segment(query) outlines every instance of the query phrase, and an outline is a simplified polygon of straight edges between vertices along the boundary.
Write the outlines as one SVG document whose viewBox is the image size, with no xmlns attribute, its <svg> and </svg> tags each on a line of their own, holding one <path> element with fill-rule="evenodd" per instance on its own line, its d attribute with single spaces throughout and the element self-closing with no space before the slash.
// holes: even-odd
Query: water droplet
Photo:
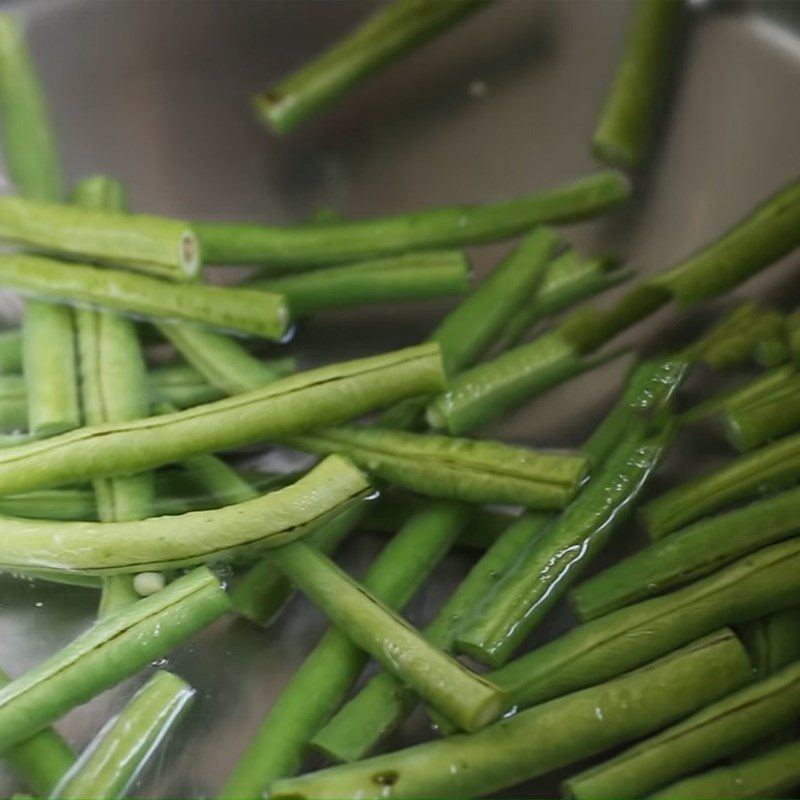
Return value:
<svg viewBox="0 0 800 800">
<path fill-rule="evenodd" d="M 481 98 L 485 97 L 488 91 L 488 86 L 486 82 L 482 80 L 474 80 L 469 84 L 468 91 L 471 97 L 477 98 Z"/>
</svg>

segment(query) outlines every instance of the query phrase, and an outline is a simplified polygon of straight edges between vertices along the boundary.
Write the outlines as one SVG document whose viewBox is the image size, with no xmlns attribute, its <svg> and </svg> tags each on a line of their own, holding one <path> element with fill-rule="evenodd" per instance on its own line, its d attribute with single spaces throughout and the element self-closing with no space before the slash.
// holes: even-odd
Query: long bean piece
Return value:
<svg viewBox="0 0 800 800">
<path fill-rule="evenodd" d="M 261 798 L 266 786 L 274 780 L 295 774 L 301 763 L 304 748 L 312 736 L 340 704 L 366 664 L 368 655 L 349 639 L 349 627 L 328 631 L 289 682 L 264 721 L 222 791 L 222 798 Z M 469 519 L 469 509 L 459 504 L 439 502 L 429 504 L 425 511 L 415 515 L 384 548 L 363 578 L 363 586 L 390 609 L 399 610 L 408 602 L 442 557 L 446 554 Z"/>
<path fill-rule="evenodd" d="M 428 407 L 427 418 L 432 427 L 458 434 L 492 420 L 531 397 L 579 372 L 583 356 L 596 350 L 624 330 L 673 301 L 682 309 L 729 291 L 800 244 L 800 180 L 786 186 L 764 201 L 736 225 L 709 244 L 676 265 L 636 284 L 609 309 L 583 307 L 570 315 L 553 330 L 494 359 L 466 371 L 450 381 L 446 392 L 433 400 Z"/>
<path fill-rule="evenodd" d="M 194 455 L 281 437 L 340 422 L 418 394 L 429 393 L 441 387 L 443 380 L 438 345 L 422 345 L 386 354 L 340 363 L 288 377 L 255 391 L 178 412 L 120 424 L 88 427 L 55 437 L 0 451 L 0 494 L 18 493 L 88 479 L 138 472 Z"/>
<path fill-rule="evenodd" d="M 458 247 L 507 239 L 541 224 L 574 222 L 603 214 L 623 205 L 629 199 L 630 189 L 627 179 L 615 171 L 602 171 L 563 186 L 507 201 L 484 205 L 436 207 L 401 215 L 363 220 L 281 227 L 242 223 L 194 223 L 193 227 L 199 238 L 206 263 L 259 265 L 263 267 L 300 270 L 331 264 L 350 262 L 411 252 L 449 247 Z"/>
<path fill-rule="evenodd" d="M 5 570 L 54 569 L 92 574 L 113 575 L 189 566 L 246 554 L 253 555 L 264 549 L 287 543 L 303 535 L 311 528 L 362 499 L 369 493 L 370 487 L 362 473 L 342 458 L 331 455 L 294 484 L 251 500 L 214 510 L 189 512 L 183 515 L 124 522 L 62 522 L 5 518 L 0 533 L 0 563 Z"/>
<path fill-rule="evenodd" d="M 287 133 L 309 118 L 318 114 L 372 75 L 483 7 L 488 0 L 396 0 L 375 12 L 327 51 L 254 98 L 255 109 L 260 119 L 278 133 Z"/>
<path fill-rule="evenodd" d="M 110 720 L 90 744 L 51 796 L 54 800 L 115 800 L 125 796 L 127 790 L 190 706 L 196 692 L 184 681 L 167 671 L 157 671 L 133 697 L 119 715 Z"/>
<path fill-rule="evenodd" d="M 46 258 L 17 254 L 0 255 L 0 285 L 41 298 L 100 308 L 163 321 L 178 320 L 278 340 L 285 336 L 290 322 L 288 309 L 283 297 L 259 291 L 194 283 L 178 286 L 149 276 L 73 263 L 68 265 Z"/>
<path fill-rule="evenodd" d="M 336 267 L 332 267 L 299 274 L 259 280 L 246 284 L 248 288 L 261 289 L 285 296 L 289 305 L 293 318 L 308 317 L 328 310 L 357 307 L 367 304 L 419 300 L 463 293 L 469 289 L 469 264 L 464 254 L 458 251 L 440 251 L 427 253 L 416 253 Z"/>
<path fill-rule="evenodd" d="M 571 797 L 581 800 L 592 798 L 636 798 L 645 796 L 677 779 L 715 763 L 725 757 L 741 751 L 800 717 L 800 661 L 771 676 L 721 699 L 667 730 L 630 748 L 611 760 L 569 779 L 566 784 Z"/>
<path fill-rule="evenodd" d="M 592 148 L 597 158 L 611 165 L 632 169 L 638 167 L 644 159 L 653 136 L 658 109 L 663 105 L 663 96 L 682 16 L 683 0 L 638 0 L 626 41 L 624 53 L 592 140 Z"/>
<path fill-rule="evenodd" d="M 582 625 L 491 673 L 492 680 L 504 689 L 513 703 L 521 707 L 533 705 L 594 684 L 640 666 L 724 625 L 734 625 L 800 605 L 800 541 L 794 539 L 762 550 L 684 588 L 622 609 Z"/>
<path fill-rule="evenodd" d="M 749 553 L 800 533 L 800 489 L 792 489 L 720 515 L 705 518 L 653 544 L 649 547 L 617 563 L 575 589 L 571 598 L 579 619 L 592 619 L 710 573 Z"/>
<path fill-rule="evenodd" d="M 205 568 L 199 568 L 172 582 L 163 590 L 113 614 L 96 623 L 66 647 L 0 690 L 0 753 L 24 740 L 76 707 L 135 673 L 193 635 L 228 610 L 229 601 L 217 578 Z"/>
<path fill-rule="evenodd" d="M 467 730 L 477 730 L 499 717 L 503 707 L 503 698 L 493 685 L 426 641 L 411 625 L 388 609 L 363 587 L 356 583 L 327 558 L 299 541 L 290 547 L 276 548 L 271 555 L 278 567 L 330 618 L 334 625 L 346 631 L 349 638 L 413 688 L 430 703 Z"/>
<path fill-rule="evenodd" d="M 739 761 L 729 766 L 723 766 L 677 782 L 649 796 L 655 800 L 699 800 L 725 798 L 729 800 L 790 796 L 791 790 L 800 785 L 800 741 L 795 741 L 743 761 Z"/>
<path fill-rule="evenodd" d="M 430 496 L 476 503 L 510 504 L 545 510 L 562 508 L 574 498 L 587 473 L 587 459 L 580 454 L 538 452 L 493 441 L 482 441 L 352 426 L 333 428 L 293 437 L 285 441 L 291 446 L 315 454 L 341 453 L 368 472 L 393 484 Z"/>
<path fill-rule="evenodd" d="M 475 734 L 454 736 L 350 764 L 274 783 L 270 791 L 271 798 L 377 798 L 408 798 L 429 797 L 456 798 L 485 796 L 647 734 L 683 717 L 750 681 L 752 675 L 747 655 L 731 631 L 719 631 L 646 667 L 612 681 L 556 700 L 506 719 Z"/>
</svg>

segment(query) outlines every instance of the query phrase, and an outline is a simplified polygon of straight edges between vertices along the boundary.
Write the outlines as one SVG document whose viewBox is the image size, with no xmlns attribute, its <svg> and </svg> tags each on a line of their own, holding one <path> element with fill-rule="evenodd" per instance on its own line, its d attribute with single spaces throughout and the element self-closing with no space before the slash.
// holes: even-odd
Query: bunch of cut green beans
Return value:
<svg viewBox="0 0 800 800">
<path fill-rule="evenodd" d="M 438 207 L 370 219 L 344 219 L 334 212 L 288 226 L 174 220 L 129 210 L 125 185 L 99 174 L 66 188 L 48 106 L 19 20 L 0 14 L 0 129 L 12 194 L 0 198 L 0 287 L 27 297 L 22 326 L 0 332 L 0 573 L 10 587 L 52 582 L 96 598 L 97 619 L 65 646 L 16 676 L 1 670 L 10 653 L 0 646 L 0 763 L 0 780 L 36 798 L 134 798 L 154 757 L 170 770 L 169 737 L 189 730 L 185 717 L 210 697 L 166 666 L 169 653 L 225 615 L 268 627 L 301 592 L 331 624 L 285 685 L 213 791 L 220 799 L 485 797 L 568 767 L 564 795 L 573 798 L 751 798 L 786 795 L 800 784 L 800 312 L 748 302 L 725 307 L 698 336 L 676 329 L 681 345 L 641 354 L 615 347 L 612 340 L 658 310 L 692 308 L 721 297 L 800 247 L 800 180 L 789 181 L 695 251 L 656 271 L 637 276 L 612 256 L 576 249 L 558 226 L 613 214 L 628 201 L 641 167 L 652 159 L 687 12 L 682 0 L 636 0 L 624 51 L 589 148 L 602 165 L 598 171 L 528 195 L 492 203 Z M 290 134 L 418 47 L 491 13 L 489 0 L 391 0 L 331 48 L 255 97 L 256 116 L 277 134 Z M 291 339 L 302 363 L 306 318 L 368 305 L 417 302 L 444 296 L 454 300 L 425 338 L 397 350 L 304 369 L 281 351 Z M 493 439 L 488 427 L 551 388 L 624 355 L 632 364 L 590 436 L 561 450 Z M 65 740 L 57 726 L 77 708 L 131 678 L 140 686 L 119 713 L 100 723 L 89 740 Z M 470 566 L 447 599 L 418 629 L 405 612 L 452 550 L 464 547 Z M 664 488 L 664 460 L 712 438 L 731 450 L 722 464 Z M 358 579 L 334 561 L 341 544 L 378 533 L 386 540 Z M 468 247 L 514 239 L 481 281 L 471 275 Z M 430 739 L 396 750 L 389 743 L 416 709 L 433 724 Z M 241 284 L 205 280 L 205 266 L 250 266 Z M 652 540 L 613 559 L 614 543 L 639 525 Z M 691 402 L 687 382 L 702 372 L 727 381 Z M 561 635 L 545 637 L 545 626 L 566 602 L 575 619 Z M 251 468 L 294 450 L 297 472 Z M 604 306 L 586 301 L 625 282 Z"/>
</svg>

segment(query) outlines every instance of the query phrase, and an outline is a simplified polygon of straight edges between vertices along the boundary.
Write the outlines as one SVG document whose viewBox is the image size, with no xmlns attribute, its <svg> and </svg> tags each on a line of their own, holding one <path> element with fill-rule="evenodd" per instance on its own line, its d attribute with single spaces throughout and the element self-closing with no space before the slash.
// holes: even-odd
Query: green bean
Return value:
<svg viewBox="0 0 800 800">
<path fill-rule="evenodd" d="M 679 723 L 625 751 L 615 758 L 568 780 L 566 786 L 571 798 L 627 798 L 642 797 L 684 776 L 701 769 L 758 742 L 762 738 L 796 720 L 800 713 L 800 662 L 796 662 L 770 677 L 722 698 Z"/>
<path fill-rule="evenodd" d="M 410 685 L 422 696 L 467 730 L 480 728 L 497 718 L 502 710 L 503 698 L 492 685 L 428 642 L 408 623 L 388 609 L 368 591 L 351 579 L 326 557 L 298 541 L 290 547 L 276 548 L 270 555 L 280 570 L 330 618 L 334 625 L 344 630 L 352 641 L 375 658 L 385 667 Z"/>
<path fill-rule="evenodd" d="M 57 201 L 62 197 L 61 171 L 45 97 L 20 26 L 13 17 L 4 15 L 0 19 L 0 105 L 5 159 L 10 176 L 22 194 L 36 200 Z M 31 301 L 26 304 L 24 326 L 24 372 L 30 393 L 28 418 L 31 432 L 44 436 L 78 427 L 81 421 L 76 364 L 76 347 L 72 313 L 70 309 Z"/>
<path fill-rule="evenodd" d="M 171 280 L 185 282 L 198 276 L 201 263 L 200 249 L 196 236 L 187 223 L 173 220 L 143 215 L 122 214 L 111 209 L 85 208 L 16 197 L 2 197 L 0 201 L 0 238 L 51 254 L 129 268 Z"/>
<path fill-rule="evenodd" d="M 195 283 L 178 286 L 144 275 L 137 275 L 121 270 L 98 268 L 74 263 L 67 266 L 60 262 L 36 256 L 0 254 L 0 285 L 40 297 L 165 321 L 174 320 L 196 323 L 276 340 L 283 338 L 289 325 L 289 314 L 283 297 L 263 292 Z"/>
<path fill-rule="evenodd" d="M 517 505 L 540 509 L 561 509 L 573 499 L 587 474 L 587 462 L 584 456 L 572 453 L 538 452 L 493 441 L 481 441 L 411 433 L 400 431 L 351 426 L 327 429 L 289 438 L 285 442 L 295 448 L 320 455 L 341 453 L 371 474 L 395 485 L 434 497 L 477 503 L 491 503 Z"/>
<path fill-rule="evenodd" d="M 800 608 L 790 608 L 773 613 L 761 618 L 744 623 L 737 627 L 737 633 L 743 641 L 750 654 L 759 677 L 768 677 L 793 662 L 800 659 Z"/>
<path fill-rule="evenodd" d="M 60 520 L 97 520 L 97 511 L 94 492 L 86 489 L 59 489 L 55 490 L 43 490 L 20 495 L 0 496 L 0 515 Z"/>
<path fill-rule="evenodd" d="M 800 533 L 800 489 L 793 489 L 717 516 L 704 518 L 614 565 L 577 588 L 572 594 L 572 605 L 581 620 L 593 619 L 630 604 L 706 575 L 749 553 Z"/>
<path fill-rule="evenodd" d="M 370 488 L 363 474 L 341 457 L 330 456 L 293 485 L 251 500 L 211 511 L 195 511 L 176 517 L 159 517 L 136 521 L 107 523 L 38 521 L 5 518 L 0 533 L 0 564 L 5 570 L 56 569 L 93 574 L 113 575 L 180 567 L 246 554 L 255 554 L 264 549 L 284 544 L 305 534 L 310 527 L 320 523 L 366 496 Z"/>
<path fill-rule="evenodd" d="M 647 434 L 644 425 L 633 425 L 576 501 L 538 537 L 532 541 L 513 567 L 505 573 L 492 592 L 474 612 L 458 635 L 458 649 L 483 663 L 498 666 L 506 661 L 528 635 L 544 618 L 605 544 L 611 535 L 629 516 L 646 483 L 662 460 L 673 438 L 673 426 L 667 425 L 654 434 Z"/>
<path fill-rule="evenodd" d="M 303 750 L 311 737 L 340 704 L 367 662 L 368 655 L 349 639 L 350 627 L 329 630 L 292 678 L 260 727 L 221 793 L 223 798 L 260 798 L 266 786 L 273 780 L 294 774 L 300 766 Z M 363 578 L 363 586 L 388 608 L 401 609 L 411 598 L 442 557 L 446 554 L 469 518 L 468 508 L 459 504 L 439 502 L 429 504 L 425 511 L 414 515 L 411 519 L 384 548 Z"/>
<path fill-rule="evenodd" d="M 44 728 L 27 739 L 9 748 L 2 753 L 2 758 L 37 796 L 47 796 L 75 760 L 75 756 L 65 741 L 52 728 Z M 9 682 L 8 676 L 0 669 L 0 688 Z"/>
<path fill-rule="evenodd" d="M 655 800 L 699 800 L 724 797 L 730 800 L 745 798 L 788 797 L 800 783 L 800 741 L 795 741 L 770 750 L 765 753 L 729 766 L 723 766 L 679 781 L 651 795 Z"/>
<path fill-rule="evenodd" d="M 491 796 L 495 792 L 640 737 L 680 719 L 751 680 L 750 664 L 740 643 L 730 631 L 720 631 L 653 664 L 622 677 L 512 716 L 475 734 L 453 736 L 373 758 L 274 783 L 270 791 L 270 798 L 339 798 L 468 797 Z"/>
<path fill-rule="evenodd" d="M 312 739 L 313 745 L 338 761 L 354 761 L 366 756 L 378 742 L 401 724 L 415 708 L 419 699 L 417 693 L 389 672 L 381 672 L 372 678 L 361 691 L 336 714 Z M 527 514 L 506 527 L 505 531 L 475 565 L 423 632 L 430 643 L 448 652 L 452 652 L 458 627 L 464 617 L 492 588 L 498 579 L 517 558 L 521 550 L 544 529 L 550 518 L 542 514 Z M 480 528 L 480 522 L 473 518 L 467 530 Z"/>
<path fill-rule="evenodd" d="M 613 677 L 641 665 L 724 625 L 735 625 L 784 609 L 800 606 L 800 541 L 794 539 L 754 553 L 713 574 L 677 591 L 621 609 L 601 618 L 585 623 L 490 674 L 493 681 L 502 687 L 514 704 L 524 708 Z"/>
<path fill-rule="evenodd" d="M 87 748 L 72 769 L 50 796 L 59 800 L 114 800 L 122 797 L 166 737 L 177 724 L 192 702 L 195 692 L 186 682 L 166 671 L 157 671 L 133 697 L 119 715 L 108 722 Z"/>
<path fill-rule="evenodd" d="M 21 375 L 1 375 L 0 380 L 0 426 L 4 429 L 18 429 L 27 427 L 27 395 L 25 389 L 25 382 Z"/>
<path fill-rule="evenodd" d="M 0 373 L 19 373 L 22 369 L 22 337 L 20 329 L 12 329 L 0 332 Z M 2 19 L 0 19 L 0 26 L 2 26 Z"/>
<path fill-rule="evenodd" d="M 416 253 L 336 267 L 332 267 L 299 274 L 250 282 L 246 287 L 261 289 L 286 296 L 293 318 L 308 317 L 327 310 L 356 307 L 373 303 L 408 301 L 432 298 L 462 293 L 468 290 L 470 285 L 469 264 L 465 255 L 459 251 L 440 251 L 427 253 Z"/>
<path fill-rule="evenodd" d="M 659 108 L 663 105 L 663 96 L 683 15 L 683 0 L 638 0 L 626 41 L 624 53 L 592 139 L 592 148 L 596 157 L 607 164 L 632 169 L 639 167 L 644 160 L 653 137 Z"/>
<path fill-rule="evenodd" d="M 130 676 L 190 637 L 228 610 L 229 601 L 217 578 L 205 568 L 199 568 L 167 585 L 165 589 L 99 621 L 63 649 L 0 690 L 0 753 L 21 742 L 76 707 Z"/>
<path fill-rule="evenodd" d="M 255 109 L 260 119 L 279 134 L 287 133 L 349 93 L 366 79 L 486 5 L 487 0 L 395 0 L 370 16 L 349 34 L 324 53 L 254 98 Z"/>
<path fill-rule="evenodd" d="M 758 496 L 767 488 L 775 490 L 793 484 L 800 475 L 800 434 L 795 434 L 741 456 L 714 472 L 685 482 L 645 505 L 642 512 L 651 538 L 660 539 L 685 525 L 734 503 Z"/>
<path fill-rule="evenodd" d="M 443 378 L 437 345 L 425 345 L 329 366 L 283 379 L 261 389 L 180 412 L 119 424 L 87 427 L 63 435 L 0 451 L 0 496 L 96 478 L 138 472 L 194 455 L 281 437 L 340 422 L 416 394 L 430 393 L 441 387 Z"/>
<path fill-rule="evenodd" d="M 307 269 L 317 266 L 382 257 L 416 251 L 464 246 L 507 239 L 541 224 L 573 222 L 599 215 L 619 207 L 629 199 L 630 187 L 626 178 L 615 171 L 602 171 L 563 186 L 507 201 L 484 205 L 435 207 L 407 214 L 365 220 L 282 227 L 253 224 L 195 223 L 193 227 L 199 237 L 205 263 L 250 264 L 286 269 Z"/>
</svg>

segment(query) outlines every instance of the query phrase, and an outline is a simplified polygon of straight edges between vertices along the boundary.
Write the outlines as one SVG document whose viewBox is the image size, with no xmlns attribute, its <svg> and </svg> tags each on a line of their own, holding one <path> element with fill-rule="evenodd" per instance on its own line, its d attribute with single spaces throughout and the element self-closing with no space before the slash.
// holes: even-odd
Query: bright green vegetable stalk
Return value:
<svg viewBox="0 0 800 800">
<path fill-rule="evenodd" d="M 615 758 L 570 779 L 566 784 L 571 797 L 581 800 L 592 798 L 633 798 L 645 796 L 677 779 L 714 764 L 722 759 L 757 743 L 766 736 L 788 725 L 800 716 L 800 661 L 770 677 L 721 699 L 667 730 L 630 748 Z"/>
<path fill-rule="evenodd" d="M 490 796 L 497 791 L 635 739 L 682 718 L 751 680 L 750 663 L 740 643 L 730 631 L 720 631 L 655 663 L 617 679 L 562 698 L 518 714 L 474 734 L 453 736 L 351 764 L 342 765 L 293 779 L 278 781 L 270 788 L 270 798 L 364 798 L 454 798 Z"/>
<path fill-rule="evenodd" d="M 300 766 L 304 748 L 312 736 L 340 704 L 367 662 L 368 655 L 348 638 L 349 628 L 328 631 L 292 678 L 260 727 L 221 793 L 222 798 L 261 798 L 266 786 L 275 779 L 295 774 Z M 389 608 L 399 610 L 408 602 L 453 543 L 469 519 L 469 509 L 459 504 L 439 502 L 430 504 L 425 511 L 414 515 L 387 545 L 371 566 L 363 580 L 364 587 Z"/>
<path fill-rule="evenodd" d="M 794 489 L 752 503 L 724 514 L 703 519 L 613 565 L 577 588 L 572 594 L 573 605 L 580 619 L 585 620 L 602 616 L 621 607 L 655 595 L 708 574 L 751 552 L 791 537 L 800 532 L 800 489 Z"/>
<path fill-rule="evenodd" d="M 366 79 L 486 5 L 487 0 L 395 0 L 371 15 L 349 34 L 324 53 L 254 98 L 255 109 L 260 119 L 277 133 L 285 134 L 346 95 Z"/>
<path fill-rule="evenodd" d="M 713 472 L 686 482 L 667 492 L 644 506 L 643 513 L 651 539 L 660 539 L 687 524 L 734 503 L 758 496 L 768 487 L 774 490 L 793 484 L 800 474 L 800 434 L 795 434 L 737 458 L 732 462 Z"/>
<path fill-rule="evenodd" d="M 76 759 L 73 752 L 64 740 L 52 728 L 44 728 L 27 739 L 5 750 L 2 754 L 2 759 L 25 783 L 38 797 L 47 796 Z M 8 676 L 0 669 L 0 689 L 8 683 Z"/>
<path fill-rule="evenodd" d="M 800 242 L 800 181 L 788 185 L 763 202 L 735 226 L 711 243 L 678 264 L 638 283 L 608 310 L 581 307 L 551 331 L 490 361 L 468 370 L 449 382 L 447 391 L 431 402 L 426 417 L 433 427 L 458 434 L 494 419 L 525 400 L 580 371 L 583 356 L 596 350 L 624 330 L 672 301 L 685 308 L 728 291 L 795 248 Z"/>
<path fill-rule="evenodd" d="M 430 496 L 467 502 L 519 505 L 539 509 L 561 509 L 573 499 L 587 474 L 587 459 L 580 454 L 538 452 L 497 442 L 454 438 L 374 428 L 349 426 L 324 430 L 289 438 L 285 443 L 303 451 L 318 454 L 340 453 L 370 473 L 391 483 Z"/>
<path fill-rule="evenodd" d="M 334 625 L 346 631 L 350 639 L 414 689 L 431 704 L 453 719 L 466 730 L 475 730 L 497 719 L 503 709 L 503 698 L 493 685 L 426 641 L 412 626 L 395 614 L 324 556 L 298 541 L 290 547 L 276 548 L 270 555 L 274 562 L 299 589 L 324 611 Z"/>
<path fill-rule="evenodd" d="M 625 44 L 625 50 L 592 140 L 592 149 L 598 159 L 610 165 L 633 169 L 642 165 L 653 137 L 658 111 L 664 104 L 664 94 L 684 10 L 683 0 L 638 0 Z"/>
<path fill-rule="evenodd" d="M 63 522 L 6 518 L 0 532 L 0 563 L 6 570 L 51 569 L 106 575 L 131 573 L 181 567 L 243 555 L 252 557 L 265 549 L 287 543 L 303 535 L 311 528 L 364 498 L 371 489 L 363 474 L 343 458 L 331 455 L 294 484 L 245 502 L 208 511 L 195 511 L 176 517 L 159 517 L 127 522 Z"/>
<path fill-rule="evenodd" d="M 464 293 L 470 286 L 469 264 L 465 255 L 459 251 L 439 251 L 427 253 L 416 253 L 336 267 L 332 267 L 299 274 L 256 281 L 246 284 L 248 288 L 257 288 L 286 296 L 293 318 L 307 317 L 327 310 L 356 307 L 368 304 L 419 300 Z"/>
<path fill-rule="evenodd" d="M 630 188 L 626 177 L 612 171 L 602 171 L 563 186 L 512 200 L 484 205 L 439 207 L 389 217 L 289 227 L 277 227 L 253 224 L 195 223 L 193 227 L 200 240 L 205 263 L 236 264 L 252 264 L 264 267 L 299 270 L 330 264 L 344 263 L 417 251 L 463 246 L 507 239 L 542 224 L 572 222 L 606 213 L 626 203 L 630 195 Z"/>
<path fill-rule="evenodd" d="M 130 676 L 190 637 L 229 609 L 229 601 L 218 580 L 206 568 L 199 568 L 172 582 L 165 589 L 99 621 L 63 649 L 22 676 L 0 689 L 0 753 L 21 742 L 73 709 Z"/>
<path fill-rule="evenodd" d="M 800 783 L 800 741 L 794 741 L 752 758 L 728 766 L 724 766 L 678 781 L 650 796 L 655 800 L 700 800 L 716 798 L 735 800 L 747 798 L 788 797 Z"/>
<path fill-rule="evenodd" d="M 79 305 L 86 305 L 158 320 L 179 320 L 276 340 L 285 337 L 290 321 L 284 297 L 252 290 L 195 283 L 177 286 L 145 275 L 72 263 L 68 265 L 36 256 L 7 254 L 0 256 L 0 285 L 22 292 Z"/>
<path fill-rule="evenodd" d="M 159 747 L 191 705 L 195 692 L 186 682 L 166 671 L 157 671 L 133 697 L 119 715 L 109 721 L 91 743 L 51 796 L 55 800 L 116 800 L 125 796 L 128 789 Z"/>
<path fill-rule="evenodd" d="M 17 373 L 22 371 L 22 337 L 20 329 L 12 329 L 0 332 L 0 374 Z M 0 28 L 3 22 L 0 18 Z"/>
<path fill-rule="evenodd" d="M 282 437 L 341 422 L 414 395 L 429 393 L 442 387 L 443 379 L 438 345 L 423 345 L 385 354 L 337 364 L 294 375 L 254 391 L 179 412 L 120 424 L 88 427 L 56 437 L 0 451 L 0 494 L 12 494 L 84 480 L 138 472 L 195 455 Z"/>
</svg>

